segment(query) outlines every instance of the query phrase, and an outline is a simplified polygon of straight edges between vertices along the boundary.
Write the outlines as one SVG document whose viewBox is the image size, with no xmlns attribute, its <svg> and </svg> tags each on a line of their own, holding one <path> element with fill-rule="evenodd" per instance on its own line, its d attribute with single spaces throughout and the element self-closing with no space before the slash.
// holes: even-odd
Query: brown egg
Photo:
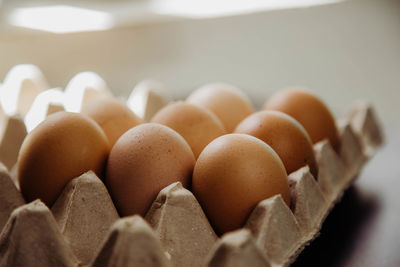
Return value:
<svg viewBox="0 0 400 267">
<path fill-rule="evenodd" d="M 112 147 L 121 135 L 131 128 L 143 122 L 138 116 L 137 116 L 125 105 L 121 102 L 117 100 L 110 97 L 102 97 L 91 102 L 87 105 L 83 105 L 81 113 L 87 115 L 97 122 L 103 130 L 107 137 Z"/>
<path fill-rule="evenodd" d="M 270 98 L 269 98 L 262 109 L 269 110 L 277 110 L 285 113 L 291 116 L 301 123 L 310 136 L 312 141 L 314 144 L 324 139 L 328 139 L 330 142 L 333 148 L 338 149 L 339 143 L 339 137 L 337 128 L 335 123 L 335 119 L 325 104 L 315 96 L 309 92 L 302 89 L 286 89 L 278 92 Z"/>
<path fill-rule="evenodd" d="M 271 146 L 281 159 L 285 167 L 288 174 L 293 172 L 306 165 L 308 165 L 312 174 L 317 178 L 317 167 L 311 139 L 301 124 L 287 114 L 277 111 L 266 111 L 268 110 L 255 113 L 246 118 L 239 124 L 235 130 L 235 133 L 239 133 L 248 134 L 258 138 Z"/>
<path fill-rule="evenodd" d="M 238 123 L 254 111 L 251 103 L 245 94 L 238 89 L 230 85 L 219 83 L 206 85 L 196 90 L 187 98 L 187 102 L 198 105 L 210 110 L 219 118 L 229 133 L 232 133 Z"/>
<path fill-rule="evenodd" d="M 218 118 L 211 112 L 199 106 L 183 102 L 177 102 L 167 106 L 162 109 L 152 118 L 152 122 L 163 124 L 171 128 L 181 135 L 189 144 L 196 158 L 197 158 L 206 145 L 216 138 L 226 133 L 224 127 Z"/>
<path fill-rule="evenodd" d="M 147 211 L 161 189 L 176 181 L 180 181 L 184 187 L 188 187 L 191 181 L 191 177 L 195 161 L 194 156 L 189 146 L 183 138 L 173 130 L 163 125 L 154 123 L 144 123 L 129 130 L 121 136 L 111 150 L 107 166 L 106 184 L 121 216 L 126 216 L 134 214 L 139 214 L 144 216 Z"/>
<path fill-rule="evenodd" d="M 101 178 L 109 150 L 109 144 L 105 135 L 99 126 L 93 120 L 86 116 L 76 113 L 62 112 L 58 112 L 49 116 L 26 136 L 19 153 L 18 164 L 18 179 L 21 191 L 26 201 L 30 201 L 40 198 L 44 203 L 50 207 L 58 197 L 67 183 L 72 179 L 87 171 L 92 170 Z"/>
<path fill-rule="evenodd" d="M 274 150 L 264 142 L 252 136 L 244 134 L 229 134 L 217 138 L 208 145 L 200 155 L 196 163 L 193 174 L 192 188 L 195 195 L 215 229 L 220 234 L 233 230 L 242 226 L 255 206 L 261 201 L 280 193 L 288 206 L 290 203 L 290 194 L 287 175 L 283 164 L 281 160 Z"/>
</svg>

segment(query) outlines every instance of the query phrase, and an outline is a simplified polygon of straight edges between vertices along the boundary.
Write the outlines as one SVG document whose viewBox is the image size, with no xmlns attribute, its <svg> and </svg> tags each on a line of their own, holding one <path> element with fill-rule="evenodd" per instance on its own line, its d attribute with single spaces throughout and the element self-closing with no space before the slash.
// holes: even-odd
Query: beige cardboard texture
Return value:
<svg viewBox="0 0 400 267">
<path fill-rule="evenodd" d="M 299 245 L 302 244 L 302 236 L 300 227 L 292 212 L 285 203 L 280 195 L 278 195 L 262 201 L 261 201 L 252 212 L 247 222 L 245 227 L 251 231 L 254 237 L 256 242 L 265 253 L 271 262 L 283 264 L 297 249 Z"/>
<path fill-rule="evenodd" d="M 59 231 L 58 226 L 53 216 L 48 208 L 40 201 L 37 200 L 28 204 L 22 206 L 14 210 L 9 219 L 0 236 L 0 266 L 30 266 L 35 267 L 76 266 L 77 261 L 72 251 L 62 235 Z"/>
<path fill-rule="evenodd" d="M 20 206 L 26 204 L 20 192 L 18 191 L 13 182 L 4 165 L 0 164 L 0 221 L 0 232 L 6 223 L 9 217 L 13 210 Z"/>
<path fill-rule="evenodd" d="M 333 149 L 328 141 L 324 140 L 314 145 L 314 150 L 318 166 L 319 166 L 318 179 L 318 183 L 327 200 L 331 202 L 335 200 L 342 190 L 342 188 L 346 182 L 346 174 L 347 170 L 344 164 L 336 153 Z"/>
<path fill-rule="evenodd" d="M 356 135 L 352 129 L 351 125 L 347 124 L 341 129 L 341 141 L 340 156 L 344 163 L 347 168 L 350 177 L 356 176 L 367 159 L 366 155 L 364 155 L 362 146 Z"/>
<path fill-rule="evenodd" d="M 105 267 L 109 266 L 118 267 L 134 266 L 153 267 L 170 267 L 172 266 L 163 252 L 161 244 L 159 240 L 151 228 L 145 220 L 139 216 L 136 215 L 120 219 L 112 226 L 110 233 L 103 247 L 91 266 L 94 267 Z"/>
<path fill-rule="evenodd" d="M 168 104 L 169 100 L 165 95 L 165 90 L 162 84 L 156 81 L 150 80 L 145 80 L 138 83 L 133 89 L 127 101 L 128 107 L 145 122 L 149 122 L 154 115 L 161 109 Z"/>
<path fill-rule="evenodd" d="M 63 106 L 58 104 L 54 104 L 50 103 L 47 108 L 46 115 L 46 117 L 54 113 L 61 111 L 65 111 L 64 107 Z"/>
<path fill-rule="evenodd" d="M 341 146 L 337 154 L 326 140 L 319 142 L 314 147 L 319 172 L 317 178 L 311 175 L 308 167 L 304 167 L 290 174 L 289 179 L 292 197 L 290 209 L 278 195 L 260 202 L 252 212 L 244 228 L 224 234 L 220 239 L 215 234 L 199 203 L 191 192 L 178 183 L 174 183 L 161 190 L 146 216 L 147 222 L 137 215 L 120 219 L 103 182 L 92 172 L 88 172 L 73 180 L 68 184 L 52 209 L 56 220 L 46 206 L 38 200 L 24 206 L 24 201 L 12 182 L 5 167 L 0 167 L 0 181 L 3 185 L 0 189 L 0 223 L 5 225 L 0 236 L 0 266 L 86 266 L 90 263 L 94 266 L 143 266 L 147 267 L 160 266 L 190 267 L 203 266 L 288 266 L 317 235 L 324 220 L 336 203 L 358 175 L 362 167 L 383 141 L 380 124 L 370 105 L 357 105 L 341 127 Z"/>
<path fill-rule="evenodd" d="M 171 259 L 174 266 L 202 266 L 205 257 L 208 253 L 217 239 L 217 237 L 212 228 L 202 209 L 192 193 L 183 187 L 179 181 L 161 190 L 146 216 L 146 218 L 154 229 Z"/>
<path fill-rule="evenodd" d="M 384 143 L 384 135 L 380 121 L 377 116 L 374 107 L 369 103 L 359 101 L 350 108 L 349 117 L 350 123 L 353 128 L 355 132 L 361 139 L 361 143 L 363 146 L 364 152 L 368 157 L 373 155 L 376 149 Z"/>
<path fill-rule="evenodd" d="M 310 173 L 308 166 L 306 166 L 289 175 L 289 181 L 291 189 L 292 203 L 292 210 L 304 235 L 307 236 L 307 233 L 313 235 L 320 229 L 320 222 L 324 216 L 328 206 L 327 201 L 324 196 L 314 177 Z"/>
<path fill-rule="evenodd" d="M 206 266 L 211 267 L 245 267 L 249 266 L 256 267 L 269 267 L 271 266 L 266 256 L 255 243 L 249 230 L 243 229 L 225 234 L 220 240 L 218 240 L 206 261 Z"/>
<path fill-rule="evenodd" d="M 105 186 L 99 178 L 91 171 L 89 171 L 68 183 L 63 192 L 51 209 L 63 235 L 65 236 L 78 259 L 84 264 L 90 263 L 104 241 L 112 224 L 119 218 L 118 214 Z"/>
<path fill-rule="evenodd" d="M 17 161 L 19 150 L 27 133 L 25 125 L 22 119 L 17 115 L 13 116 L 6 116 L 4 121 L 4 125 L 1 125 L 0 138 L 0 160 L 10 171 Z"/>
</svg>

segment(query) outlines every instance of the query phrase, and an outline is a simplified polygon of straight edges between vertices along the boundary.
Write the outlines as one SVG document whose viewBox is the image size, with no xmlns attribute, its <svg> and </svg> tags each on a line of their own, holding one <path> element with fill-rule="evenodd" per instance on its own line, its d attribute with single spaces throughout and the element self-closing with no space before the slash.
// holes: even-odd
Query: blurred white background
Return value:
<svg viewBox="0 0 400 267">
<path fill-rule="evenodd" d="M 0 35 L 0 80 L 4 79 L 7 72 L 14 64 L 29 63 L 36 64 L 41 68 L 52 87 L 64 87 L 77 72 L 91 70 L 100 74 L 117 95 L 128 96 L 135 83 L 145 78 L 153 78 L 163 82 L 174 98 L 184 98 L 193 89 L 205 83 L 219 81 L 231 83 L 243 89 L 258 108 L 270 94 L 281 88 L 293 85 L 307 86 L 323 98 L 338 115 L 355 100 L 360 98 L 372 101 L 387 126 L 399 126 L 400 74 L 400 0 L 350 0 L 345 1 L 320 1 L 323 5 L 314 5 L 307 7 L 282 9 L 282 6 L 276 6 L 278 1 L 270 1 L 270 6 L 257 1 L 249 1 L 254 4 L 242 9 L 236 0 L 225 10 L 222 5 L 208 6 L 184 5 L 182 1 L 172 1 L 170 6 L 164 4 L 164 13 L 156 8 L 160 1 L 117 1 L 112 4 L 108 1 L 76 1 L 68 2 L 111 16 L 111 21 L 106 30 L 60 34 L 26 29 L 9 25 L 10 18 L 17 8 L 25 7 L 27 1 L 3 1 Z M 77 20 L 79 16 L 71 15 L 71 21 Z M 283 1 L 290 6 L 296 1 Z M 314 1 L 303 1 L 306 6 Z"/>
</svg>

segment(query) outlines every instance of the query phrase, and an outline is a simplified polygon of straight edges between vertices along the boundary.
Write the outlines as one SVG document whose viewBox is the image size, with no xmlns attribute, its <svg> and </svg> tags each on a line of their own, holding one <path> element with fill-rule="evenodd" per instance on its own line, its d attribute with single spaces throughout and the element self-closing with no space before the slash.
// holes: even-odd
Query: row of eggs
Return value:
<svg viewBox="0 0 400 267">
<path fill-rule="evenodd" d="M 280 91 L 267 100 L 262 110 L 255 112 L 250 101 L 241 90 L 226 84 L 209 84 L 194 91 L 185 101 L 173 102 L 159 110 L 147 124 L 124 103 L 108 95 L 92 98 L 81 106 L 80 112 L 58 112 L 49 116 L 29 133 L 22 144 L 18 160 L 18 179 L 21 191 L 27 202 L 39 198 L 51 207 L 64 187 L 70 180 L 89 170 L 93 170 L 104 181 L 121 216 L 136 214 L 144 215 L 161 189 L 178 180 L 187 188 L 192 190 L 218 234 L 241 227 L 254 207 L 262 200 L 280 193 L 286 203 L 290 206 L 290 193 L 287 175 L 307 164 L 316 178 L 318 174 L 312 144 L 327 138 L 334 148 L 338 149 L 338 133 L 333 116 L 324 103 L 308 91 L 301 89 L 288 89 Z"/>
</svg>

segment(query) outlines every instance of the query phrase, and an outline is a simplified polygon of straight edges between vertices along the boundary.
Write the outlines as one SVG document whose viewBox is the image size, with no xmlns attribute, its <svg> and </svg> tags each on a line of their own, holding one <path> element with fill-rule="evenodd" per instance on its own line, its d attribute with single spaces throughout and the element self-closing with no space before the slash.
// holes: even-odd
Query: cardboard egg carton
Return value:
<svg viewBox="0 0 400 267">
<path fill-rule="evenodd" d="M 11 171 L 15 164 L 17 160 L 19 151 L 24 139 L 27 134 L 27 130 L 23 120 L 19 115 L 14 115 L 10 116 L 6 114 L 0 114 L 0 161 L 7 169 Z"/>
<path fill-rule="evenodd" d="M 11 115 L 18 115 L 25 121 L 28 132 L 38 125 L 47 115 L 61 110 L 65 110 L 71 112 L 81 112 L 82 107 L 94 100 L 104 97 L 114 97 L 112 92 L 103 78 L 94 72 L 88 71 L 79 72 L 70 80 L 64 89 L 60 88 L 50 88 L 43 73 L 37 66 L 30 64 L 21 64 L 13 67 L 7 74 L 3 83 L 0 83 L 0 117 L 6 114 Z M 125 103 L 134 113 L 145 121 L 149 121 L 155 113 L 170 102 L 166 90 L 162 84 L 154 80 L 144 80 L 135 85 L 128 98 Z"/>
<path fill-rule="evenodd" d="M 201 266 L 215 267 L 230 266 L 289 266 L 307 245 L 317 236 L 324 220 L 332 208 L 359 173 L 362 167 L 383 142 L 382 132 L 372 107 L 365 104 L 356 104 L 340 128 L 341 148 L 337 153 L 326 140 L 314 145 L 319 172 L 317 180 L 312 175 L 306 166 L 289 175 L 291 194 L 291 207 L 287 206 L 280 195 L 263 200 L 253 210 L 243 228 L 227 233 L 220 237 L 215 234 L 205 214 L 193 194 L 179 183 L 174 183 L 161 190 L 145 217 L 135 216 L 120 218 L 104 184 L 93 172 L 86 173 L 72 180 L 65 188 L 63 192 L 51 209 L 38 200 L 26 204 L 5 167 L 0 165 L 0 237 L 0 266 L 114 266 L 118 267 L 133 266 L 151 267 L 156 266 L 194 267 Z"/>
<path fill-rule="evenodd" d="M 37 66 L 29 64 L 21 64 L 13 67 L 7 74 L 4 81 L 0 86 L 0 160 L 11 173 L 13 178 L 16 178 L 16 163 L 19 150 L 26 135 L 32 130 L 50 114 L 60 111 L 80 112 L 82 107 L 91 101 L 103 97 L 113 97 L 111 91 L 104 80 L 97 74 L 93 72 L 81 72 L 75 75 L 70 81 L 64 91 L 60 88 L 49 88 L 48 84 L 42 72 Z M 147 120 L 161 108 L 168 103 L 168 99 L 165 95 L 163 86 L 155 81 L 141 81 L 133 90 L 127 102 L 127 106 L 140 116 Z"/>
<path fill-rule="evenodd" d="M 162 84 L 156 81 L 152 80 L 143 80 L 136 85 L 133 89 L 128 98 L 127 102 L 127 106 L 138 116 L 145 122 L 151 121 L 151 119 L 158 111 L 169 103 L 169 98 L 166 93 L 166 91 Z"/>
<path fill-rule="evenodd" d="M 42 72 L 37 66 L 29 64 L 19 64 L 10 69 L 0 87 L 0 161 L 10 170 L 12 169 L 16 162 L 20 147 L 27 133 L 23 118 L 28 112 L 32 104 L 37 96 L 48 88 L 47 82 Z"/>
<path fill-rule="evenodd" d="M 19 64 L 10 69 L 6 76 L 0 89 L 0 103 L 2 107 L 7 114 L 19 114 L 23 117 L 25 116 L 37 95 L 45 90 L 49 88 L 47 81 L 42 72 L 37 66 L 30 64 Z"/>
</svg>

